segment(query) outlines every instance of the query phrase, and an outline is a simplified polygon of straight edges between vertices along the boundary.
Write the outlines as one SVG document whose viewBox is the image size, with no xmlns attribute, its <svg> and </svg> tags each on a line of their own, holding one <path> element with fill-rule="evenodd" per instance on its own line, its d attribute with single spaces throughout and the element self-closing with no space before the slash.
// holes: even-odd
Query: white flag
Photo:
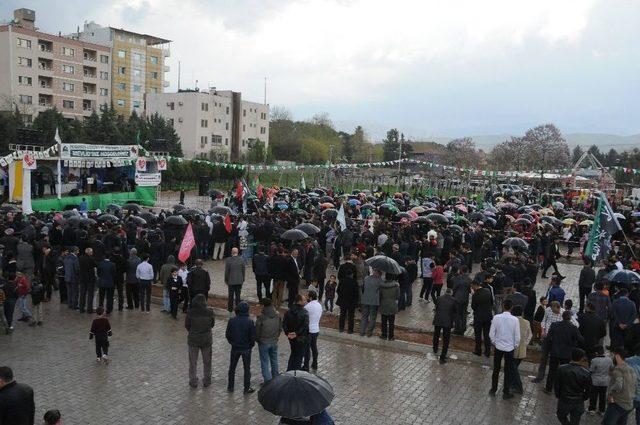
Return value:
<svg viewBox="0 0 640 425">
<path fill-rule="evenodd" d="M 338 223 L 340 224 L 341 230 L 342 231 L 343 231 L 347 228 L 345 215 L 344 208 L 344 204 L 342 204 L 338 212 L 337 219 Z"/>
<path fill-rule="evenodd" d="M 59 130 L 60 129 L 56 128 L 56 132 L 54 138 L 55 142 L 60 144 L 61 142 L 62 144 L 61 138 L 59 134 Z"/>
</svg>

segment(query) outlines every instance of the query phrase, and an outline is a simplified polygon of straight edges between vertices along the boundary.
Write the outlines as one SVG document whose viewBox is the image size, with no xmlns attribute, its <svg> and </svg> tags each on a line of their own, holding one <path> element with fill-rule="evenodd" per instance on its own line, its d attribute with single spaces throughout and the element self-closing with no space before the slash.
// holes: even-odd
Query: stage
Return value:
<svg viewBox="0 0 640 425">
<path fill-rule="evenodd" d="M 128 201 L 133 201 L 143 206 L 154 206 L 156 201 L 156 186 L 136 186 L 135 191 L 129 192 L 98 193 L 75 196 L 64 196 L 60 199 L 53 197 L 32 199 L 32 209 L 35 211 L 42 211 L 46 212 L 51 210 L 60 211 L 67 209 L 71 206 L 77 207 L 84 197 L 87 201 L 89 210 L 101 209 L 104 212 L 106 205 L 113 203 L 122 205 Z"/>
</svg>

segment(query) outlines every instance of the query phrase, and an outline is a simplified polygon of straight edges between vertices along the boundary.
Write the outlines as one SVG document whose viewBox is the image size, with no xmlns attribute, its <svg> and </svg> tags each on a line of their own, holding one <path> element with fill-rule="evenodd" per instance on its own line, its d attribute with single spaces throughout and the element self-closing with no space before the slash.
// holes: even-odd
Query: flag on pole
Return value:
<svg viewBox="0 0 640 425">
<path fill-rule="evenodd" d="M 190 257 L 191 251 L 195 245 L 195 240 L 193 231 L 191 223 L 189 223 L 185 232 L 180 248 L 178 258 L 183 264 Z"/>
<path fill-rule="evenodd" d="M 591 229 L 587 246 L 585 250 L 585 256 L 590 259 L 595 263 L 605 257 L 611 248 L 611 236 L 622 229 L 612 209 L 605 196 L 601 192 L 599 200 L 597 212 L 594 218 L 594 222 Z"/>
<path fill-rule="evenodd" d="M 136 134 L 136 145 L 140 145 L 140 131 L 139 128 Z"/>
<path fill-rule="evenodd" d="M 302 191 L 306 191 L 306 184 L 304 174 L 303 172 L 301 175 L 300 187 Z"/>
<path fill-rule="evenodd" d="M 346 223 L 346 219 L 344 209 L 344 204 L 342 204 L 338 212 L 337 219 L 337 221 L 340 225 L 341 231 L 344 231 L 347 227 Z"/>
<path fill-rule="evenodd" d="M 61 176 L 62 172 L 61 167 L 61 161 L 60 157 L 61 153 L 61 147 L 62 141 L 60 136 L 58 127 L 56 127 L 56 131 L 54 139 L 58 145 L 58 149 L 57 172 L 57 198 L 61 200 L 62 186 L 62 180 Z"/>
<path fill-rule="evenodd" d="M 259 184 L 256 191 L 257 192 L 257 196 L 260 201 L 262 200 L 263 196 L 263 188 L 262 184 Z"/>
<path fill-rule="evenodd" d="M 224 219 L 224 223 L 225 229 L 227 232 L 227 233 L 231 233 L 232 229 L 231 216 L 227 213 Z"/>
</svg>

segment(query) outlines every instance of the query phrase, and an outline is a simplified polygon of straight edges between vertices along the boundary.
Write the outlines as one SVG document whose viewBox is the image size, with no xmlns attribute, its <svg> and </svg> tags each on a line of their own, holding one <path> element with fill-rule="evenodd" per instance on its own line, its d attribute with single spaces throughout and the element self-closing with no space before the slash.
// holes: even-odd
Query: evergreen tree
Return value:
<svg viewBox="0 0 640 425">
<path fill-rule="evenodd" d="M 388 161 L 397 160 L 399 154 L 398 150 L 400 145 L 399 144 L 399 133 L 397 129 L 392 129 L 387 132 L 387 136 L 383 141 L 383 160 Z"/>
</svg>

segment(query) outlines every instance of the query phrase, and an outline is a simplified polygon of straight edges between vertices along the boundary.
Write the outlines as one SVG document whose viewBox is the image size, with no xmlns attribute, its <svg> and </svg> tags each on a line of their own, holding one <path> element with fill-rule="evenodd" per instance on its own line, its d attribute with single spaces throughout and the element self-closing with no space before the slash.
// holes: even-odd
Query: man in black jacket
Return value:
<svg viewBox="0 0 640 425">
<path fill-rule="evenodd" d="M 592 265 L 592 261 L 588 258 L 584 258 L 584 265 L 580 272 L 579 279 L 579 314 L 582 314 L 584 312 L 585 300 L 590 292 L 592 291 L 596 276 L 595 272 Z M 590 354 L 587 350 L 587 356 Z"/>
<path fill-rule="evenodd" d="M 550 394 L 552 390 L 557 372 L 559 366 L 565 364 L 569 363 L 573 349 L 584 343 L 584 339 L 577 328 L 571 323 L 572 314 L 571 311 L 564 311 L 562 314 L 562 321 L 552 323 L 547 336 L 549 338 L 550 348 L 549 372 L 547 377 L 546 386 L 543 391 Z"/>
<path fill-rule="evenodd" d="M 302 268 L 302 263 L 298 256 L 300 252 L 296 249 L 292 249 L 290 257 L 287 260 L 285 268 L 285 279 L 287 284 L 288 296 L 288 305 L 290 309 L 295 303 L 296 296 L 298 295 L 300 282 L 300 272 Z"/>
<path fill-rule="evenodd" d="M 187 285 L 189 289 L 189 293 L 192 301 L 197 294 L 201 294 L 205 295 L 205 298 L 208 298 L 211 282 L 210 276 L 208 272 L 202 268 L 204 262 L 200 259 L 195 260 L 195 265 L 194 269 L 189 272 L 187 276 Z"/>
<path fill-rule="evenodd" d="M 308 312 L 304 309 L 305 299 L 302 295 L 298 294 L 295 299 L 295 303 L 286 313 L 283 320 L 283 330 L 290 343 L 291 352 L 288 362 L 287 371 L 292 370 L 301 370 L 309 331 L 309 319 Z"/>
<path fill-rule="evenodd" d="M 600 340 L 606 336 L 606 322 L 596 314 L 594 305 L 591 303 L 587 303 L 585 311 L 578 319 L 579 327 L 580 332 L 584 338 L 584 348 L 588 360 L 591 361 L 596 354 L 595 351 L 598 346 L 602 346 Z"/>
<path fill-rule="evenodd" d="M 81 313 L 85 313 L 85 305 L 87 313 L 92 314 L 96 282 L 96 270 L 97 264 L 93 256 L 93 248 L 85 248 L 85 254 L 80 256 L 78 260 L 79 262 L 79 309 Z"/>
<path fill-rule="evenodd" d="M 491 351 L 491 342 L 489 336 L 490 328 L 493 315 L 493 298 L 490 289 L 481 287 L 480 282 L 473 280 L 472 285 L 473 293 L 471 302 L 471 306 L 474 314 L 474 321 L 473 325 L 474 329 L 475 347 L 474 354 L 480 356 L 482 353 L 482 343 L 484 337 L 485 356 L 489 358 Z"/>
<path fill-rule="evenodd" d="M 11 368 L 3 365 L 0 369 L 0 424 L 23 425 L 34 425 L 35 408 L 34 395 L 32 388 L 25 384 L 19 384 L 14 380 Z"/>
<path fill-rule="evenodd" d="M 244 373 L 244 393 L 249 394 L 255 391 L 250 385 L 250 381 L 251 375 L 250 370 L 252 349 L 255 344 L 256 336 L 256 331 L 254 323 L 249 317 L 249 306 L 246 301 L 241 301 L 236 308 L 236 316 L 229 320 L 226 331 L 226 338 L 231 345 L 231 356 L 228 374 L 228 392 L 234 392 L 235 372 L 239 359 L 242 358 Z"/>
<path fill-rule="evenodd" d="M 471 283 L 466 266 L 462 265 L 458 270 L 458 274 L 452 278 L 453 289 L 453 296 L 455 299 L 457 304 L 456 308 L 455 323 L 455 328 L 454 333 L 458 335 L 464 335 L 467 327 L 466 319 L 468 314 L 467 311 L 471 289 Z"/>
<path fill-rule="evenodd" d="M 584 355 L 584 351 L 578 348 L 573 348 L 571 354 L 571 363 L 558 367 L 557 377 L 554 388 L 556 396 L 558 400 L 557 409 L 557 416 L 562 425 L 579 424 L 580 418 L 584 412 L 584 401 L 588 399 L 591 386 L 591 376 L 590 372 L 579 364 Z"/>
</svg>

